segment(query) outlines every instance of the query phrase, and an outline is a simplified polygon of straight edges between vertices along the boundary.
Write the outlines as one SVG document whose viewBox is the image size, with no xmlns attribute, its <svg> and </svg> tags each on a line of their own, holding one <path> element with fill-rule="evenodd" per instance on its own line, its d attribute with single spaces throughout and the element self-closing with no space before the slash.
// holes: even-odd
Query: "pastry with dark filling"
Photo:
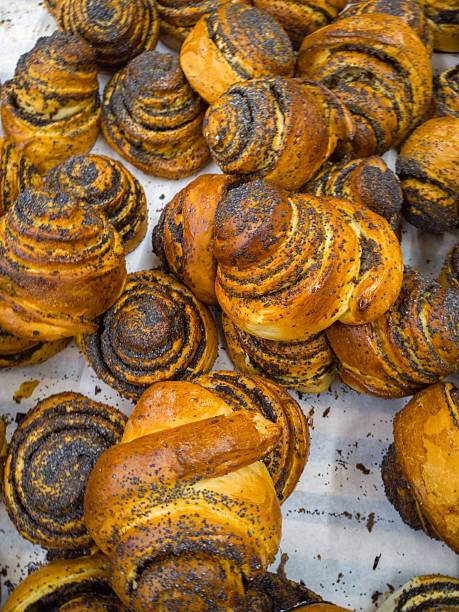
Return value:
<svg viewBox="0 0 459 612">
<path fill-rule="evenodd" d="M 448 286 L 459 291 L 459 241 L 450 250 L 447 254 L 439 277 L 438 282 L 443 285 Z"/>
<path fill-rule="evenodd" d="M 25 338 L 21 338 L 10 333 L 0 327 L 0 368 L 19 367 L 41 363 L 47 360 L 59 352 L 68 344 L 69 340 L 66 338 L 52 342 L 43 342 Z"/>
<path fill-rule="evenodd" d="M 434 78 L 434 91 L 430 110 L 430 114 L 435 117 L 451 116 L 459 119 L 459 64 L 454 67 L 446 70 L 442 72 Z"/>
<path fill-rule="evenodd" d="M 19 193 L 30 187 L 39 186 L 43 183 L 38 171 L 35 167 L 19 150 L 12 141 L 10 141 L 5 138 L 0 138 L 0 216 L 3 215 L 17 198 Z"/>
<path fill-rule="evenodd" d="M 459 4 L 458 0 L 418 0 L 425 12 L 434 34 L 434 47 L 436 51 L 458 53 L 459 51 Z"/>
<path fill-rule="evenodd" d="M 459 593 L 459 579 L 441 575 L 435 575 L 427 575 L 416 577 L 404 584 L 387 598 L 378 608 L 376 612 L 407 612 L 411 610 L 428 610 L 431 612 L 445 612 L 447 609 L 453 612 L 458 609 Z"/>
</svg>

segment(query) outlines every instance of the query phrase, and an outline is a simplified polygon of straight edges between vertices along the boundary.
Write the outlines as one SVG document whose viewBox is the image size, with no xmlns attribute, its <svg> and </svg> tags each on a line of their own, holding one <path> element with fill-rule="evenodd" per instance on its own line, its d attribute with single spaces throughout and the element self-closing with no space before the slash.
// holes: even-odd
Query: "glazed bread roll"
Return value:
<svg viewBox="0 0 459 612">
<path fill-rule="evenodd" d="M 434 34 L 434 48 L 438 51 L 455 53 L 459 52 L 459 4 L 458 0 L 418 0 L 425 12 Z"/>
<path fill-rule="evenodd" d="M 434 80 L 434 92 L 430 110 L 430 114 L 435 117 L 449 116 L 459 118 L 459 64 L 454 67 L 440 73 Z"/>
<path fill-rule="evenodd" d="M 111 583 L 121 600 L 132 610 L 165 610 L 178 609 L 211 612 L 245 609 L 244 580 L 263 572 L 274 557 L 280 542 L 281 516 L 279 504 L 270 475 L 260 459 L 274 448 L 281 433 L 280 426 L 268 421 L 258 412 L 246 410 L 234 412 L 226 402 L 200 385 L 187 382 L 162 382 L 151 386 L 143 395 L 129 420 L 121 443 L 105 452 L 100 458 L 89 479 L 85 499 L 85 522 L 96 543 L 110 557 Z"/>
<path fill-rule="evenodd" d="M 30 411 L 14 433 L 9 448 L 5 466 L 4 482 L 5 504 L 9 517 L 21 535 L 32 542 L 51 549 L 83 549 L 91 545 L 91 539 L 83 522 L 83 499 L 87 480 L 99 456 L 108 448 L 120 440 L 127 420 L 124 414 L 109 406 L 93 401 L 79 393 L 61 393 L 49 397 L 39 403 Z"/>
<path fill-rule="evenodd" d="M 40 186 L 42 182 L 40 175 L 35 167 L 18 149 L 13 143 L 5 138 L 0 138 L 0 216 L 4 214 L 10 206 L 17 198 L 20 192 L 30 187 L 36 186 Z"/>
<path fill-rule="evenodd" d="M 5 368 L 32 365 L 44 362 L 62 350 L 70 340 L 66 338 L 52 342 L 38 342 L 35 340 L 21 338 L 10 333 L 0 327 L 0 368 Z"/>
<path fill-rule="evenodd" d="M 37 188 L 24 191 L 4 216 L 0 218 L 0 326 L 12 334 L 36 341 L 52 341 L 97 329 L 95 318 L 107 310 L 117 299 L 124 287 L 126 276 L 125 258 L 120 237 L 111 224 L 96 210 L 91 210 L 63 192 L 57 193 Z"/>
<path fill-rule="evenodd" d="M 102 129 L 105 137 L 110 145 L 125 159 L 144 172 L 166 178 L 182 178 L 195 173 L 209 161 L 209 152 L 202 131 L 205 105 L 187 82 L 176 57 L 171 54 L 162 54 L 152 51 L 143 53 L 114 75 L 107 85 L 104 92 Z"/>
<path fill-rule="evenodd" d="M 427 535 L 442 540 L 457 553 L 459 552 L 459 517 L 457 511 L 457 492 L 459 488 L 459 431 L 457 420 L 459 405 L 459 391 L 450 383 L 437 383 L 416 394 L 412 399 L 397 415 L 394 422 L 394 442 L 389 448 L 382 465 L 382 474 L 387 497 L 400 514 L 402 520 L 414 529 L 423 530 Z"/>
<path fill-rule="evenodd" d="M 101 318 L 98 329 L 92 335 L 83 335 L 79 340 L 88 361 L 99 377 L 125 397 L 135 400 L 153 383 L 164 380 L 188 380 L 211 369 L 217 355 L 218 336 L 214 321 L 208 309 L 198 301 L 188 289 L 171 277 L 158 270 L 152 270 L 128 274 L 125 290 L 117 301 Z"/>
<path fill-rule="evenodd" d="M 270 183 L 257 180 L 232 189 L 217 210 L 214 223 L 214 252 L 218 262 L 216 293 L 221 308 L 237 326 L 249 333 L 269 340 L 284 341 L 301 341 L 327 328 L 338 319 L 347 324 L 356 325 L 376 319 L 393 304 L 401 288 L 403 272 L 402 256 L 397 238 L 384 219 L 367 209 L 338 198 L 320 198 L 304 194 L 291 194 Z"/>
<path fill-rule="evenodd" d="M 94 50 L 97 63 L 106 68 L 115 68 L 123 65 L 144 51 L 155 49 L 159 34 L 159 20 L 155 0 L 96 0 L 60 0 L 54 11 L 59 27 L 69 35 L 79 37 L 90 45 Z"/>
<path fill-rule="evenodd" d="M 86 556 L 68 560 L 61 560 L 53 562 L 27 576 L 12 593 L 1 612 L 32 612 L 40 610 L 52 610 L 56 612 L 127 612 L 110 587 L 109 580 L 108 560 L 100 553 L 90 556 Z"/>
<path fill-rule="evenodd" d="M 353 141 L 354 157 L 365 157 L 375 154 L 381 154 L 400 143 L 418 122 L 428 109 L 432 93 L 432 74 L 429 54 L 416 33 L 398 17 L 379 13 L 355 15 L 342 19 L 306 37 L 300 49 L 296 74 L 317 80 L 337 94 L 352 114 L 356 125 L 356 135 Z"/>
<path fill-rule="evenodd" d="M 396 302 L 386 313 L 371 323 L 352 327 L 336 323 L 326 331 L 328 339 L 337 358 L 339 375 L 343 381 L 358 392 L 386 398 L 403 397 L 412 394 L 426 386 L 436 382 L 459 369 L 459 292 L 425 279 L 413 269 L 406 269 L 402 289 Z"/>
<path fill-rule="evenodd" d="M 459 227 L 459 163 L 458 159 L 459 143 L 459 118 L 447 116 L 430 120 L 420 125 L 410 136 L 403 145 L 398 158 L 396 169 L 401 181 L 404 196 L 403 213 L 409 222 L 424 231 L 440 233 L 454 230 Z"/>
<path fill-rule="evenodd" d="M 4 132 L 43 174 L 68 157 L 90 151 L 99 133 L 101 113 L 96 66 L 93 50 L 83 41 L 56 31 L 52 36 L 40 38 L 32 50 L 21 56 L 17 64 L 14 77 L 3 85 L 1 96 L 1 118 Z"/>
<path fill-rule="evenodd" d="M 180 53 L 180 64 L 191 86 L 209 103 L 213 103 L 232 86 L 236 83 L 262 75 L 277 75 L 287 77 L 294 76 L 294 56 L 291 42 L 279 23 L 266 12 L 250 6 L 242 2 L 227 2 L 215 10 L 203 16 L 190 33 L 182 45 Z"/>
<path fill-rule="evenodd" d="M 73 157 L 58 165 L 48 174 L 46 181 L 49 188 L 55 191 L 66 191 L 76 199 L 95 209 L 104 215 L 120 235 L 126 254 L 134 250 L 143 239 L 147 228 L 147 209 L 145 193 L 140 183 L 120 162 L 105 156 L 100 155 L 88 154 Z"/>
<path fill-rule="evenodd" d="M 439 277 L 438 282 L 443 285 L 448 286 L 459 291 L 459 241 L 451 248 L 446 257 Z"/>
<path fill-rule="evenodd" d="M 204 133 L 214 160 L 225 173 L 251 178 L 262 177 L 290 190 L 298 189 L 317 172 L 324 162 L 334 153 L 338 157 L 347 152 L 354 133 L 354 125 L 350 114 L 336 96 L 320 84 L 305 80 L 274 77 L 259 77 L 233 86 L 208 109 L 204 123 Z"/>
<path fill-rule="evenodd" d="M 427 609 L 432 612 L 442 612 L 446 610 L 454 610 L 457 606 L 457 602 L 459 598 L 459 580 L 451 577 L 436 574 L 416 577 L 406 583 L 388 597 L 378 608 L 378 612 L 407 612 L 410 610 L 423 609 Z"/>
</svg>

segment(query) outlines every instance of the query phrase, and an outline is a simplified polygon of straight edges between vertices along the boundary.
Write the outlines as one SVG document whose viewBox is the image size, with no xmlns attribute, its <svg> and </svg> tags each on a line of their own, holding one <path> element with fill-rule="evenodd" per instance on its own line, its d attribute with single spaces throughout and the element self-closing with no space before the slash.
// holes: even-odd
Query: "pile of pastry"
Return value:
<svg viewBox="0 0 459 612">
<path fill-rule="evenodd" d="M 283 610 L 340 611 L 303 586 L 266 570 L 278 551 L 281 534 L 281 503 L 293 492 L 307 461 L 310 435 L 306 417 L 286 389 L 317 393 L 327 390 L 337 373 L 353 390 L 387 399 L 414 396 L 394 419 L 394 438 L 381 467 L 387 496 L 407 524 L 459 551 L 459 390 L 442 379 L 459 370 L 459 243 L 447 255 L 438 283 L 403 265 L 400 243 L 402 215 L 417 228 L 437 233 L 459 229 L 459 71 L 456 66 L 432 80 L 431 50 L 459 51 L 458 11 L 439 9 L 436 2 L 364 0 L 345 8 L 346 1 L 255 1 L 46 0 L 60 28 L 19 58 L 14 76 L 1 87 L 1 120 L 6 137 L 0 143 L 0 368 L 41 363 L 61 351 L 73 337 L 99 378 L 136 404 L 130 419 L 114 408 L 69 391 L 43 399 L 25 417 L 6 446 L 4 424 L 0 418 L 0 461 L 4 463 L 3 494 L 9 517 L 23 538 L 66 556 L 30 575 L 9 597 L 4 612 L 46 610 L 228 611 L 279 612 Z M 190 177 L 213 159 L 223 172 L 196 177 L 165 206 L 153 233 L 153 248 L 163 268 L 127 274 L 125 256 L 141 243 L 147 232 L 147 204 L 142 185 L 120 161 L 89 153 L 100 130 L 117 155 L 147 174 L 172 179 Z M 426 575 L 413 580 L 383 604 L 381 610 L 444 609 L 458 604 L 458 579 Z M 211 371 L 217 354 L 220 310 L 224 340 L 236 371 Z M 397 177 L 379 155 L 398 148 Z M 98 68 L 112 71 L 100 100 Z M 180 55 L 153 51 L 159 37 Z"/>
</svg>

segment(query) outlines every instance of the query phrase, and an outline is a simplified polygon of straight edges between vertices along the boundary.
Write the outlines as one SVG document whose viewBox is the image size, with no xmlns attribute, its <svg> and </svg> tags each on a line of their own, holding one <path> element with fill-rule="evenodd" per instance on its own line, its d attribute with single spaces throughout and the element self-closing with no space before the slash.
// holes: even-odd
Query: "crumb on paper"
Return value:
<svg viewBox="0 0 459 612">
<path fill-rule="evenodd" d="M 13 399 L 17 404 L 21 403 L 22 399 L 26 399 L 30 397 L 33 393 L 40 382 L 39 380 L 35 380 L 31 381 L 28 381 L 21 384 L 17 391 L 13 394 Z"/>
<path fill-rule="evenodd" d="M 370 534 L 372 530 L 375 522 L 375 513 L 373 512 L 371 512 L 368 517 L 368 519 L 366 525 L 367 529 Z"/>
<path fill-rule="evenodd" d="M 377 569 L 382 554 L 381 553 L 375 557 L 373 564 L 373 571 Z"/>
<path fill-rule="evenodd" d="M 358 463 L 357 465 L 356 463 L 356 469 L 360 470 L 363 474 L 367 475 L 370 474 L 370 470 L 363 464 L 362 463 Z"/>
</svg>

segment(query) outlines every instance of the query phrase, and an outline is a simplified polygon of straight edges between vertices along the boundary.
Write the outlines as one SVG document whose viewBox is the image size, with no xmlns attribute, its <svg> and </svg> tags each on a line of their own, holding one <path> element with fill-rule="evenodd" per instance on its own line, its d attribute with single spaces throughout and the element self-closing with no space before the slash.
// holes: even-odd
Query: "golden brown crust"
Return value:
<svg viewBox="0 0 459 612">
<path fill-rule="evenodd" d="M 76 199 L 101 212 L 114 227 L 121 237 L 126 254 L 135 249 L 145 236 L 147 227 L 147 210 L 145 193 L 140 183 L 120 162 L 105 156 L 100 155 L 88 154 L 73 157 L 55 167 L 48 175 L 46 179 L 47 186 L 54 191 L 66 191 Z"/>
<path fill-rule="evenodd" d="M 436 51 L 458 53 L 459 51 L 459 3 L 455 0 L 418 0 L 425 12 L 434 34 L 434 47 Z"/>
<path fill-rule="evenodd" d="M 439 233 L 453 230 L 459 226 L 459 168 L 457 163 L 459 146 L 459 118 L 445 116 L 432 119 L 420 125 L 409 137 L 403 145 L 397 160 L 397 173 L 400 178 L 404 195 L 403 213 L 410 223 L 426 231 Z"/>
<path fill-rule="evenodd" d="M 120 67 L 144 51 L 155 49 L 159 34 L 159 21 L 156 4 L 153 0 L 84 0 L 60 0 L 59 4 L 54 11 L 59 27 L 69 35 L 79 37 L 93 48 L 97 62 L 102 66 L 108 68 Z"/>
<path fill-rule="evenodd" d="M 101 318 L 97 331 L 90 335 L 83 335 L 79 340 L 89 363 L 99 377 L 125 397 L 136 400 L 153 383 L 164 380 L 186 380 L 210 370 L 216 358 L 218 345 L 218 336 L 214 321 L 208 309 L 196 299 L 186 287 L 171 277 L 157 270 L 128 274 L 125 290 L 116 302 Z"/>
<path fill-rule="evenodd" d="M 162 54 L 151 50 L 143 53 L 114 75 L 107 85 L 104 92 L 102 129 L 105 137 L 110 145 L 125 159 L 148 174 L 168 178 L 182 178 L 194 173 L 209 162 L 209 151 L 202 133 L 205 104 L 187 82 L 176 57 L 171 54 Z"/>
<path fill-rule="evenodd" d="M 62 192 L 56 193 L 37 188 L 24 191 L 6 214 L 0 218 L 0 326 L 13 334 L 37 341 L 46 340 L 51 341 L 94 330 L 96 326 L 94 319 L 108 309 L 122 292 L 126 277 L 124 252 L 119 235 L 101 214 L 80 204 L 70 196 Z"/>
<path fill-rule="evenodd" d="M 434 91 L 429 114 L 434 117 L 450 116 L 459 118 L 459 64 L 454 67 L 440 73 L 434 80 Z"/>
<path fill-rule="evenodd" d="M 21 338 L 11 334 L 0 327 L 0 368 L 4 368 L 33 365 L 44 362 L 62 350 L 68 344 L 69 339 L 65 338 L 54 342 L 39 342 L 25 338 Z"/>
<path fill-rule="evenodd" d="M 440 274 L 438 280 L 440 284 L 459 290 L 459 241 L 450 250 L 447 254 Z"/>
<path fill-rule="evenodd" d="M 353 122 L 350 114 L 335 95 L 320 84 L 302 79 L 287 79 L 279 77 L 259 77 L 233 86 L 208 109 L 204 123 L 204 133 L 215 161 L 225 173 L 241 175 L 248 178 L 262 177 L 290 190 L 298 189 L 317 172 L 324 162 L 335 152 L 337 156 L 346 151 L 353 134 Z"/>
<path fill-rule="evenodd" d="M 413 270 L 406 270 L 402 290 L 394 306 L 379 318 L 369 324 L 352 327 L 336 323 L 326 331 L 327 337 L 339 362 L 338 371 L 343 381 L 357 391 L 386 398 L 404 397 L 456 371 L 459 366 L 458 318 L 459 314 L 459 292 L 441 286 L 434 281 L 428 281 Z"/>
<path fill-rule="evenodd" d="M 39 38 L 32 50 L 21 56 L 17 64 L 14 77 L 3 85 L 1 97 L 2 102 L 1 111 L 2 124 L 6 134 L 43 174 L 71 155 L 88 152 L 94 144 L 100 129 L 100 104 L 96 66 L 92 49 L 80 39 L 68 37 L 63 33 L 55 32 L 52 36 Z"/>
<path fill-rule="evenodd" d="M 83 523 L 83 498 L 87 480 L 98 458 L 106 449 L 120 440 L 127 419 L 125 415 L 110 406 L 93 401 L 78 393 L 60 393 L 42 400 L 28 414 L 14 433 L 8 450 L 4 478 L 5 505 L 11 520 L 22 536 L 35 543 L 51 549 L 81 549 L 91 545 L 91 539 Z"/>
<path fill-rule="evenodd" d="M 30 187 L 37 187 L 42 184 L 42 180 L 36 168 L 17 148 L 14 143 L 4 138 L 0 138 L 0 216 L 4 214 L 10 206 L 17 198 L 19 193 Z"/>
<path fill-rule="evenodd" d="M 294 59 L 293 50 L 288 36 L 276 20 L 270 17 L 268 13 L 241 2 L 234 3 L 228 2 L 201 18 L 182 45 L 180 53 L 180 62 L 183 70 L 192 87 L 209 103 L 215 102 L 228 88 L 236 83 L 264 75 L 294 76 Z"/>
</svg>

